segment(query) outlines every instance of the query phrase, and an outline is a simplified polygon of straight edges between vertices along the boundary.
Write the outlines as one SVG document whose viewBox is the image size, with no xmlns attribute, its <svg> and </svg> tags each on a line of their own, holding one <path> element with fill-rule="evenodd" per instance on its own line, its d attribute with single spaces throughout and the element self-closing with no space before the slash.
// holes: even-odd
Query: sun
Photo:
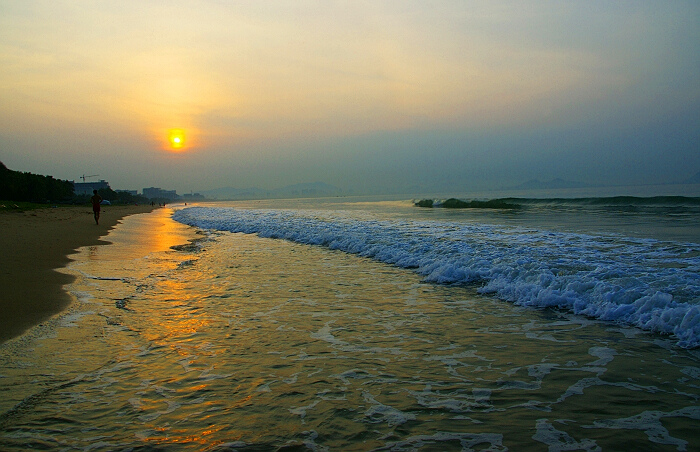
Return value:
<svg viewBox="0 0 700 452">
<path fill-rule="evenodd" d="M 170 146 L 173 150 L 183 150 L 185 143 L 185 131 L 181 129 L 170 129 L 168 133 L 168 137 Z"/>
</svg>

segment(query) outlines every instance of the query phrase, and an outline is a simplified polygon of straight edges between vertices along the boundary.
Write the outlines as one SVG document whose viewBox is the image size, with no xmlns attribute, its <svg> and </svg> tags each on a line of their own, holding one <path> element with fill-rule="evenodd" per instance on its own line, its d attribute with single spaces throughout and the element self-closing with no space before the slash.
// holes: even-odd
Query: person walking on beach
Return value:
<svg viewBox="0 0 700 452">
<path fill-rule="evenodd" d="M 101 202 L 103 198 L 97 193 L 97 190 L 93 190 L 93 195 L 91 198 L 92 205 L 94 216 L 95 221 L 98 226 L 99 223 L 100 212 L 101 206 Z"/>
</svg>

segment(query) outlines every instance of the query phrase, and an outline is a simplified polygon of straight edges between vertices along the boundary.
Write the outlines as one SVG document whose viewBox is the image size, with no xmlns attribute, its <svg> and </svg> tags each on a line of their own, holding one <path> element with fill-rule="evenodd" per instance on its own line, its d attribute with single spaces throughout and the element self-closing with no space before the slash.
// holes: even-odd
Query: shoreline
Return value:
<svg viewBox="0 0 700 452">
<path fill-rule="evenodd" d="M 73 281 L 74 277 L 56 270 L 64 267 L 71 261 L 69 255 L 74 253 L 77 248 L 110 243 L 101 239 L 123 218 L 130 215 L 149 212 L 157 208 L 150 205 L 126 206 L 103 206 L 99 226 L 94 223 L 91 206 L 73 206 L 39 209 L 22 212 L 0 212 L 0 249 L 3 255 L 0 273 L 0 344 L 21 335 L 32 327 L 63 311 L 71 302 L 71 297 L 64 291 L 63 286 Z"/>
</svg>

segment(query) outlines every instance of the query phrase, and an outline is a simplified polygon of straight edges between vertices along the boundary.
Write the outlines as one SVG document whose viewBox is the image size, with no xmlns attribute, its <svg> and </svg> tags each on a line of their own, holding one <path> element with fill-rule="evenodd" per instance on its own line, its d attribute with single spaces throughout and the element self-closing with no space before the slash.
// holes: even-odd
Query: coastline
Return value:
<svg viewBox="0 0 700 452">
<path fill-rule="evenodd" d="M 153 211 L 154 207 L 147 205 L 133 206 L 103 206 L 99 225 L 94 224 L 91 206 L 76 206 L 49 208 L 20 212 L 0 212 L 0 249 L 3 255 L 0 273 L 0 344 L 20 335 L 33 326 L 42 322 L 65 309 L 71 303 L 71 298 L 63 289 L 63 285 L 71 282 L 73 277 L 55 270 L 67 265 L 71 260 L 68 256 L 80 247 L 109 243 L 100 239 L 117 225 L 119 220 L 129 215 Z"/>
</svg>

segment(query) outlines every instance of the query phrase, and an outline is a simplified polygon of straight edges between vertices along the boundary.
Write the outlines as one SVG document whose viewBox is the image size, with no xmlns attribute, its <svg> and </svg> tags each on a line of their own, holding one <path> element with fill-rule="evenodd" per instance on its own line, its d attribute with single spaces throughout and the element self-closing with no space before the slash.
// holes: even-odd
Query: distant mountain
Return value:
<svg viewBox="0 0 700 452">
<path fill-rule="evenodd" d="M 286 196 L 314 197 L 331 196 L 342 194 L 342 190 L 337 187 L 321 182 L 315 182 L 313 183 L 306 183 L 296 184 L 280 188 L 272 191 L 277 195 Z"/>
<path fill-rule="evenodd" d="M 303 183 L 291 185 L 275 189 L 263 189 L 255 187 L 241 189 L 239 188 L 228 187 L 199 192 L 204 196 L 211 199 L 254 199 L 277 198 L 315 197 L 336 196 L 344 193 L 340 188 L 321 182 L 314 182 L 312 183 Z"/>
<path fill-rule="evenodd" d="M 200 194 L 210 199 L 253 199 L 266 198 L 270 197 L 271 193 L 269 190 L 264 190 L 255 187 L 245 188 L 225 187 L 206 191 L 201 191 Z"/>
<path fill-rule="evenodd" d="M 700 184 L 700 172 L 697 172 L 695 175 L 681 182 L 681 184 Z"/>
<path fill-rule="evenodd" d="M 544 182 L 537 179 L 534 179 L 513 187 L 510 189 L 520 190 L 559 189 L 588 188 L 591 185 L 574 181 L 567 181 L 560 178 L 556 178 L 549 181 Z"/>
</svg>

